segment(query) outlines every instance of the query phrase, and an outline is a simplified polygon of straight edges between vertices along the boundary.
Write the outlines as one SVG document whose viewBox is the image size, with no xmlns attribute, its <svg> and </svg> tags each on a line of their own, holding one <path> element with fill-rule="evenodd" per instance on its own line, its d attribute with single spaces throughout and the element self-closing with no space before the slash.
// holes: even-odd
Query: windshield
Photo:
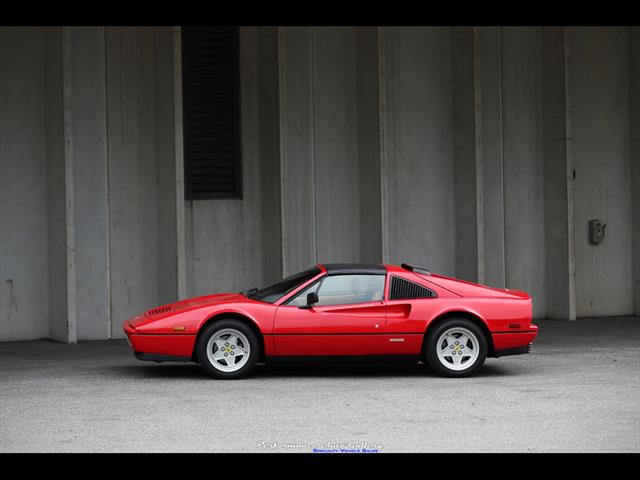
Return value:
<svg viewBox="0 0 640 480">
<path fill-rule="evenodd" d="M 273 303 L 319 274 L 322 271 L 316 266 L 306 270 L 295 274 L 275 283 L 264 287 L 260 289 L 251 289 L 242 293 L 246 295 L 248 298 L 269 303 Z"/>
</svg>

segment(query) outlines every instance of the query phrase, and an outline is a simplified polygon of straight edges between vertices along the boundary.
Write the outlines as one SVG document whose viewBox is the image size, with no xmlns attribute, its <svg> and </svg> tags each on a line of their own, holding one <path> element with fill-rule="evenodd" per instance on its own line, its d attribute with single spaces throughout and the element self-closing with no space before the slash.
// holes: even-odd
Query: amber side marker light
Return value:
<svg viewBox="0 0 640 480">
<path fill-rule="evenodd" d="M 185 331 L 185 326 L 174 326 L 173 329 L 175 331 Z"/>
</svg>

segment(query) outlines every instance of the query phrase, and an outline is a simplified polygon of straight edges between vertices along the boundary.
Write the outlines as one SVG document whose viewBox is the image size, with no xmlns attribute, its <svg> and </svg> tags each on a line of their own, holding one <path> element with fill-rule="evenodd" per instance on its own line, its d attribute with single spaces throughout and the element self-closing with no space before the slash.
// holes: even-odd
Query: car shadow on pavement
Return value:
<svg viewBox="0 0 640 480">
<path fill-rule="evenodd" d="M 320 363 L 300 364 L 286 364 L 270 365 L 258 364 L 250 375 L 244 380 L 276 378 L 327 378 L 331 377 L 342 378 L 348 377 L 357 378 L 390 378 L 394 377 L 441 378 L 427 366 L 422 364 L 414 365 L 362 364 L 346 365 Z M 198 364 L 181 364 L 143 365 L 112 366 L 107 369 L 115 375 L 140 378 L 179 379 L 209 379 Z M 513 373 L 506 368 L 496 365 L 487 364 L 473 377 L 492 377 L 509 375 Z"/>
</svg>

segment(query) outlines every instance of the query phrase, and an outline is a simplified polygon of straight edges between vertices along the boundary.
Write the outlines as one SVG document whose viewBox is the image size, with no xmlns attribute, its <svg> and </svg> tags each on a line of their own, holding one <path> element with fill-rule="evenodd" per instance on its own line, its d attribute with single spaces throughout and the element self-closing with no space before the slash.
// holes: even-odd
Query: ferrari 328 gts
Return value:
<svg viewBox="0 0 640 480">
<path fill-rule="evenodd" d="M 529 295 L 521 291 L 493 288 L 434 274 L 423 268 L 410 265 L 320 264 L 260 289 L 252 288 L 242 292 L 202 296 L 155 308 L 125 321 L 123 327 L 136 357 L 141 360 L 198 362 L 207 374 L 214 378 L 233 379 L 247 376 L 258 362 L 299 359 L 331 359 L 343 361 L 398 358 L 426 362 L 436 374 L 451 377 L 469 376 L 482 368 L 486 358 L 528 353 L 539 328 L 532 323 L 532 303 Z"/>
</svg>

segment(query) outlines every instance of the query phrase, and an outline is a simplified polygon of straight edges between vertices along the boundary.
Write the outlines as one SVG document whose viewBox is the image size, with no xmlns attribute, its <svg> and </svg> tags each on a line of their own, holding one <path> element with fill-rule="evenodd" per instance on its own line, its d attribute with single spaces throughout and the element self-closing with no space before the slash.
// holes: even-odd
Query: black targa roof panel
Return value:
<svg viewBox="0 0 640 480">
<path fill-rule="evenodd" d="M 379 274 L 383 275 L 386 274 L 386 269 L 383 265 L 377 264 L 322 264 L 327 271 L 328 275 L 351 274 Z"/>
</svg>

